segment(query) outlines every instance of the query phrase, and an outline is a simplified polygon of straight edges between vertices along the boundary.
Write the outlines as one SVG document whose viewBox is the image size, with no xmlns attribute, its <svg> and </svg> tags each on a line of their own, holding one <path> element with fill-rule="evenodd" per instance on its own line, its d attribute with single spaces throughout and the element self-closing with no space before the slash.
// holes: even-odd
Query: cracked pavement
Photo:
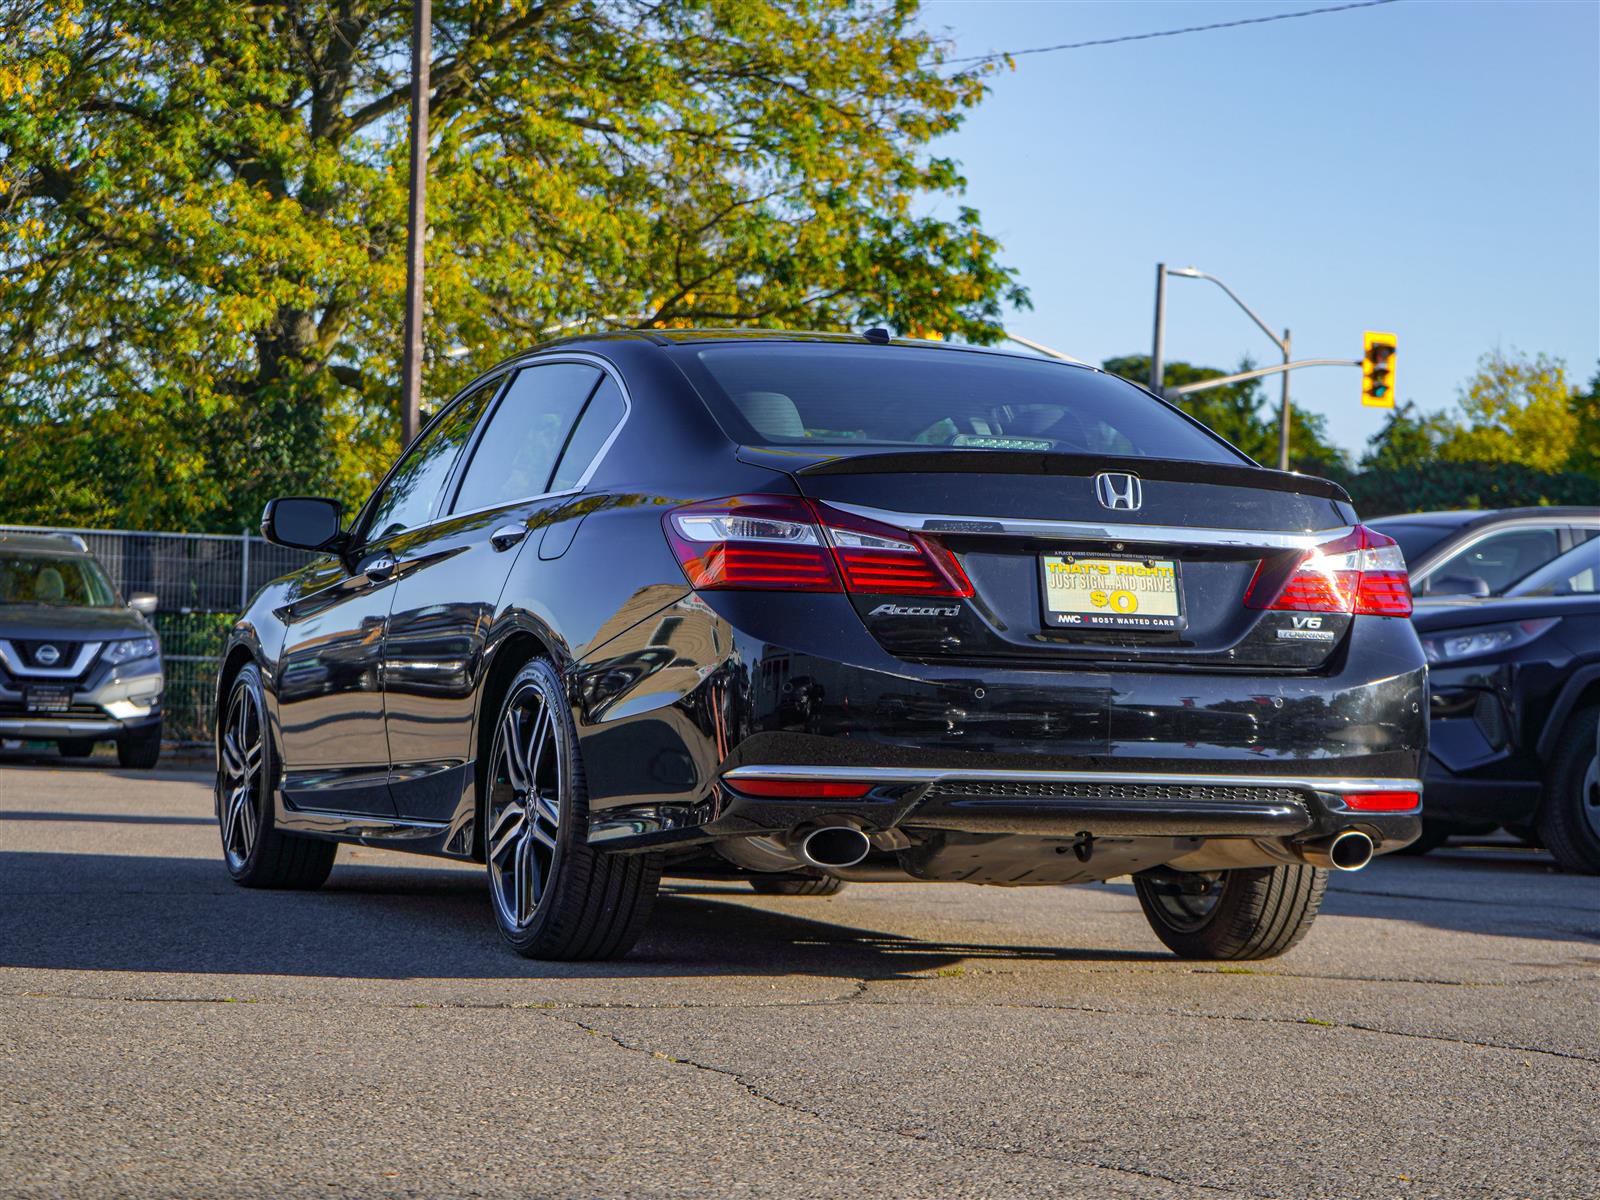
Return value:
<svg viewBox="0 0 1600 1200">
<path fill-rule="evenodd" d="M 0 1196 L 593 1196 L 1574 1197 L 1600 1194 L 1600 879 L 1559 875 L 1544 855 L 1505 843 L 1380 862 L 1339 879 L 1307 941 L 1280 960 L 1230 966 L 1177 962 L 1150 935 L 1127 881 L 1087 888 L 1014 889 L 856 884 L 834 898 L 758 897 L 741 886 L 670 881 L 645 940 L 620 964 L 531 964 L 500 945 L 479 869 L 347 846 L 326 889 L 314 894 L 243 892 L 223 872 L 206 779 L 189 771 L 125 772 L 100 759 L 79 767 L 12 755 L 0 762 Z"/>
</svg>

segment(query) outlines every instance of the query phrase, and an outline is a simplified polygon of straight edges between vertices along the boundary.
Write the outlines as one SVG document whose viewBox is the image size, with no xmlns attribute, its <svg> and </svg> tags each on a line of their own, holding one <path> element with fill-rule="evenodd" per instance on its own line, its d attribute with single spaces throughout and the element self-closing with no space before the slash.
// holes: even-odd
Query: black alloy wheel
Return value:
<svg viewBox="0 0 1600 1200">
<path fill-rule="evenodd" d="M 336 842 L 288 834 L 275 829 L 273 796 L 276 785 L 276 763 L 258 668 L 252 663 L 243 668 L 233 684 L 217 732 L 216 810 L 226 865 L 235 882 L 247 887 L 314 890 L 326 880 L 337 854 Z"/>
<path fill-rule="evenodd" d="M 502 936 L 525 957 L 556 960 L 606 959 L 625 955 L 643 930 L 658 891 L 661 856 L 654 854 L 612 854 L 597 852 L 587 843 L 588 797 L 573 719 L 560 675 L 547 660 L 533 658 L 511 682 L 500 708 L 487 761 L 484 809 L 484 853 L 494 915 Z"/>
</svg>

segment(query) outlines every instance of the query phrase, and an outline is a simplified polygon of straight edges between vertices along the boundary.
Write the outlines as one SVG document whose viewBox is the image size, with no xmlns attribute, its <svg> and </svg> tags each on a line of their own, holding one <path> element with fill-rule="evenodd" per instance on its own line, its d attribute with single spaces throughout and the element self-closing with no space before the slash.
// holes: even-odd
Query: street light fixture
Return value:
<svg viewBox="0 0 1600 1200">
<path fill-rule="evenodd" d="M 1208 280 L 1218 286 L 1268 337 L 1281 352 L 1284 365 L 1281 375 L 1280 440 L 1278 468 L 1285 471 L 1289 470 L 1289 445 L 1291 416 L 1289 372 L 1288 367 L 1291 361 L 1291 337 L 1288 328 L 1279 337 L 1268 324 L 1220 279 L 1193 266 L 1170 268 L 1164 263 L 1158 263 L 1153 344 L 1150 366 L 1150 389 L 1163 395 L 1163 358 L 1165 283 L 1167 276 Z"/>
</svg>

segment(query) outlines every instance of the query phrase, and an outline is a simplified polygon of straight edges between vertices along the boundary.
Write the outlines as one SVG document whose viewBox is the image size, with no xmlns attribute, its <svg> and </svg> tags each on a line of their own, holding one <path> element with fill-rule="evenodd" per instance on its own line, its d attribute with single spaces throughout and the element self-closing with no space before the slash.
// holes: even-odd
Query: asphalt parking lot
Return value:
<svg viewBox="0 0 1600 1200">
<path fill-rule="evenodd" d="M 194 771 L 123 772 L 111 761 L 78 768 L 12 755 L 0 764 L 0 1195 L 965 1196 L 1579 1197 L 1600 1191 L 1600 880 L 1556 874 L 1545 855 L 1504 844 L 1387 861 L 1340 880 L 1307 942 L 1279 961 L 1223 967 L 1176 962 L 1153 940 L 1126 883 L 1068 890 L 856 885 L 835 898 L 759 898 L 735 885 L 670 886 L 642 945 L 622 964 L 535 964 L 504 951 L 492 926 L 480 871 L 347 846 L 325 891 L 313 894 L 245 892 L 229 883 L 220 861 L 207 781 Z"/>
</svg>

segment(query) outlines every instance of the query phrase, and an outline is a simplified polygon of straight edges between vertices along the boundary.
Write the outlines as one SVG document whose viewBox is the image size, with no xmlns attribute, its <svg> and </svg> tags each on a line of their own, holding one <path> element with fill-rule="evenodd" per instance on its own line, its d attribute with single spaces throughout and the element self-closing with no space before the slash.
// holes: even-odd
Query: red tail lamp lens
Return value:
<svg viewBox="0 0 1600 1200">
<path fill-rule="evenodd" d="M 736 790 L 751 796 L 770 798 L 799 798 L 846 799 L 863 797 L 871 788 L 871 783 L 840 781 L 817 781 L 751 778 L 739 778 L 728 781 Z"/>
<path fill-rule="evenodd" d="M 1260 610 L 1282 610 L 1366 615 L 1409 616 L 1413 610 L 1408 572 L 1397 542 L 1384 535 L 1359 524 L 1346 536 L 1303 553 L 1286 577 L 1264 560 L 1258 566 L 1245 595 L 1245 606 Z"/>
<path fill-rule="evenodd" d="M 973 587 L 952 553 L 922 536 L 793 496 L 745 495 L 677 508 L 665 517 L 666 535 L 691 585 L 697 589 L 777 590 L 955 597 L 972 596 Z"/>
<path fill-rule="evenodd" d="M 1410 812 L 1420 807 L 1421 799 L 1419 793 L 1412 791 L 1375 791 L 1377 792 L 1354 793 L 1344 796 L 1344 801 L 1347 808 L 1364 812 Z"/>
</svg>

